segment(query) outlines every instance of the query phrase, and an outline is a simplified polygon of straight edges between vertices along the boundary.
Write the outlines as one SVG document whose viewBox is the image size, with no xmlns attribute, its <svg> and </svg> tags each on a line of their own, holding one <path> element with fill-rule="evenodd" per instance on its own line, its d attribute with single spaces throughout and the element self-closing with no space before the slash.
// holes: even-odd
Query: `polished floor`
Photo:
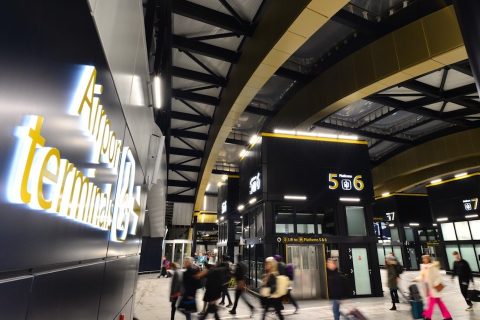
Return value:
<svg viewBox="0 0 480 320">
<path fill-rule="evenodd" d="M 140 275 L 137 288 L 135 303 L 135 317 L 139 320 L 170 320 L 170 306 L 168 299 L 170 280 L 164 278 L 158 279 L 156 275 Z M 344 301 L 341 309 L 345 312 L 352 308 L 357 308 L 370 320 L 396 320 L 411 319 L 409 303 L 399 303 L 397 311 L 389 311 L 390 306 L 390 298 L 373 298 L 353 299 Z M 462 319 L 480 319 L 480 303 L 475 306 L 476 311 L 470 312 L 465 311 L 466 304 L 459 291 L 457 280 L 451 282 L 450 277 L 445 276 L 445 284 L 447 284 L 444 295 L 444 300 L 454 319 L 458 320 Z M 300 301 L 301 308 L 299 314 L 293 314 L 293 307 L 287 304 L 285 310 L 286 319 L 292 320 L 301 319 L 333 319 L 328 301 Z M 231 316 L 225 308 L 220 308 L 220 315 L 222 319 L 250 319 L 247 307 L 240 301 L 236 317 Z M 417 272 L 405 272 L 402 276 L 403 280 L 400 286 L 407 288 L 411 280 L 416 277 Z M 437 309 L 432 319 L 443 319 Z M 254 317 L 256 319 L 261 319 L 261 313 L 259 308 Z M 186 319 L 182 314 L 177 313 L 175 319 Z M 199 290 L 199 302 L 204 290 Z M 268 318 L 275 319 L 274 315 L 270 314 Z M 253 297 L 249 297 L 251 301 L 257 303 Z M 384 293 L 388 293 L 386 287 Z"/>
</svg>

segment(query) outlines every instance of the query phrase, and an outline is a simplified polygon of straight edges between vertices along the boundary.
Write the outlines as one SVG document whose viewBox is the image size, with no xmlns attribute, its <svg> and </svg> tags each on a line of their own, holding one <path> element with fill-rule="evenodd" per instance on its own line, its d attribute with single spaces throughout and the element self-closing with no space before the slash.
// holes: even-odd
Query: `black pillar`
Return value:
<svg viewBox="0 0 480 320">
<path fill-rule="evenodd" d="M 476 0 L 454 0 L 453 3 L 464 41 L 469 60 L 478 91 L 480 92 L 480 1 Z"/>
<path fill-rule="evenodd" d="M 228 218 L 227 225 L 228 230 L 227 233 L 227 255 L 232 259 L 234 258 L 235 238 L 235 220 L 233 216 L 233 215 Z"/>
<path fill-rule="evenodd" d="M 194 216 L 192 227 L 192 244 L 191 255 L 193 258 L 197 250 L 197 216 Z"/>
</svg>

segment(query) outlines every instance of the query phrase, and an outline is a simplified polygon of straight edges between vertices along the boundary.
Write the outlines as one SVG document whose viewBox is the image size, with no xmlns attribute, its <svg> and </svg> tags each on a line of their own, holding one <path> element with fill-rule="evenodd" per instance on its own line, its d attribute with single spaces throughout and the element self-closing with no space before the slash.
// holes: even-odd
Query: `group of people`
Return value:
<svg viewBox="0 0 480 320">
<path fill-rule="evenodd" d="M 452 316 L 442 298 L 443 290 L 445 286 L 443 282 L 443 278 L 440 272 L 440 263 L 437 261 L 433 261 L 429 255 L 423 255 L 419 277 L 414 280 L 420 284 L 424 291 L 424 295 L 427 299 L 427 306 L 423 313 L 423 317 L 427 320 L 431 319 L 435 306 L 438 305 L 442 315 L 445 320 L 451 320 Z M 452 270 L 452 282 L 457 275 L 458 278 L 460 290 L 466 302 L 467 306 L 466 311 L 473 311 L 473 304 L 469 296 L 469 284 L 473 282 L 473 276 L 472 271 L 467 261 L 462 258 L 458 251 L 453 252 L 454 262 Z M 396 303 L 399 303 L 398 288 L 398 284 L 403 268 L 392 252 L 386 258 L 387 282 L 390 292 L 392 303 L 390 310 L 396 310 Z"/>
<path fill-rule="evenodd" d="M 224 305 L 226 300 L 228 301 L 227 308 L 232 307 L 229 313 L 235 316 L 240 298 L 249 307 L 252 318 L 255 310 L 254 306 L 245 295 L 247 288 L 247 266 L 238 255 L 237 262 L 234 266 L 229 257 L 225 256 L 214 265 L 206 263 L 202 269 L 198 267 L 193 258 L 186 258 L 183 265 L 184 271 L 180 273 L 179 266 L 175 263 L 171 264 L 172 279 L 170 292 L 171 312 L 171 320 L 175 318 L 176 310 L 182 312 L 187 320 L 191 319 L 192 313 L 197 313 L 196 297 L 198 289 L 205 288 L 203 297 L 204 305 L 199 315 L 200 319 L 204 319 L 212 313 L 215 319 L 219 319 L 217 302 L 221 299 L 220 305 Z M 259 291 L 260 299 L 263 310 L 263 320 L 269 309 L 273 309 L 281 320 L 283 318 L 282 312 L 283 308 L 282 299 L 288 298 L 295 307 L 295 313 L 299 309 L 298 304 L 291 295 L 291 282 L 293 278 L 293 267 L 284 263 L 282 257 L 278 255 L 274 257 L 270 257 L 265 260 L 265 272 L 262 278 L 262 283 Z M 231 277 L 235 278 L 235 294 L 233 304 L 228 289 Z"/>
</svg>

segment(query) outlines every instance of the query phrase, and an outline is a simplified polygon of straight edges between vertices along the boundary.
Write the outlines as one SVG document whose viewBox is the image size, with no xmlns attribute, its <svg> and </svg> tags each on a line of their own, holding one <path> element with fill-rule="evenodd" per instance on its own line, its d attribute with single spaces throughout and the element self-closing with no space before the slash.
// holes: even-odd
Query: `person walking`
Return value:
<svg viewBox="0 0 480 320">
<path fill-rule="evenodd" d="M 473 304 L 468 295 L 468 289 L 470 281 L 473 282 L 473 276 L 472 271 L 468 262 L 463 259 L 462 258 L 459 252 L 455 251 L 452 253 L 455 259 L 452 270 L 453 271 L 452 276 L 452 282 L 456 276 L 458 276 L 459 284 L 461 292 L 468 306 L 465 311 L 473 311 Z"/>
<path fill-rule="evenodd" d="M 327 261 L 327 269 L 328 289 L 329 297 L 332 302 L 332 309 L 334 320 L 340 320 L 340 307 L 341 301 L 344 297 L 344 282 L 338 268 L 337 264 L 337 260 L 330 257 Z"/>
<path fill-rule="evenodd" d="M 184 313 L 186 320 L 191 320 L 191 313 L 197 312 L 196 299 L 196 292 L 200 285 L 199 280 L 195 276 L 199 271 L 193 267 L 193 259 L 189 257 L 184 260 L 184 266 L 185 270 L 183 274 L 183 278 L 182 282 L 183 290 L 180 300 L 179 305 L 177 309 L 183 313 Z"/>
<path fill-rule="evenodd" d="M 282 307 L 281 297 L 285 295 L 288 289 L 288 278 L 285 276 L 280 276 L 278 272 L 278 264 L 274 257 L 268 257 L 265 261 L 265 272 L 262 279 L 262 285 L 260 289 L 260 294 L 262 298 L 262 305 L 264 309 L 262 319 L 265 320 L 268 310 L 272 307 L 280 320 L 283 320 L 284 318 L 281 311 Z M 284 288 L 281 287 L 281 281 L 276 281 L 281 277 L 287 278 L 287 282 L 284 286 L 286 287 Z"/>
<path fill-rule="evenodd" d="M 391 300 L 392 302 L 392 307 L 388 310 L 396 311 L 396 303 L 399 303 L 398 288 L 398 284 L 400 273 L 402 273 L 398 270 L 402 267 L 397 260 L 393 255 L 388 255 L 385 260 L 386 264 L 387 274 L 387 284 L 390 291 Z"/>
<path fill-rule="evenodd" d="M 171 313 L 171 320 L 174 320 L 176 311 L 176 305 L 179 298 L 182 292 L 182 277 L 180 272 L 178 269 L 178 264 L 176 263 L 172 263 L 171 265 L 171 269 L 173 273 L 170 290 Z"/>
<path fill-rule="evenodd" d="M 238 255 L 237 258 L 237 263 L 235 267 L 234 277 L 236 281 L 235 298 L 234 302 L 233 307 L 229 312 L 230 314 L 235 315 L 238 304 L 240 297 L 245 302 L 250 309 L 252 317 L 255 309 L 252 304 L 248 300 L 245 296 L 245 294 L 247 287 L 246 282 L 247 272 L 247 268 L 246 264 L 242 260 L 242 256 Z"/>
<path fill-rule="evenodd" d="M 420 280 L 425 284 L 426 290 L 426 295 L 428 298 L 428 307 L 424 312 L 424 316 L 425 320 L 431 320 L 431 319 L 435 305 L 436 303 L 439 307 L 442 315 L 445 320 L 452 320 L 451 315 L 449 311 L 445 305 L 442 299 L 442 293 L 444 286 L 442 282 L 442 277 L 440 273 L 440 265 L 438 261 L 432 261 L 430 255 L 423 255 L 422 258 L 423 265 L 420 274 Z"/>
<path fill-rule="evenodd" d="M 220 270 L 221 269 L 222 273 L 222 277 L 223 281 L 222 286 L 222 295 L 220 305 L 224 305 L 225 303 L 225 296 L 228 300 L 228 304 L 226 307 L 228 308 L 232 306 L 232 303 L 230 295 L 228 289 L 228 285 L 231 277 L 230 268 L 231 268 L 230 263 L 230 259 L 227 255 L 222 257 L 222 261 L 219 265 Z"/>
<path fill-rule="evenodd" d="M 222 293 L 222 288 L 223 272 L 222 268 L 213 266 L 212 264 L 208 264 L 209 267 L 195 275 L 196 279 L 206 278 L 204 300 L 207 304 L 206 312 L 202 313 L 199 319 L 204 320 L 211 312 L 216 320 L 220 320 L 218 313 L 218 309 L 216 303 L 220 298 Z"/>
<path fill-rule="evenodd" d="M 161 271 L 158 277 L 158 278 L 163 277 L 165 277 L 165 279 L 168 275 L 167 269 L 170 267 L 170 263 L 166 256 L 164 256 L 162 257 L 161 266 Z"/>
<path fill-rule="evenodd" d="M 290 281 L 289 282 L 289 286 L 288 291 L 285 297 L 286 298 L 290 301 L 295 308 L 294 314 L 298 314 L 299 306 L 296 300 L 291 294 L 293 282 L 293 268 L 292 264 L 287 266 L 283 261 L 283 257 L 279 255 L 275 255 L 274 257 L 278 264 L 278 271 L 280 275 L 283 275 L 288 277 Z M 290 272 L 287 271 L 292 271 Z"/>
</svg>

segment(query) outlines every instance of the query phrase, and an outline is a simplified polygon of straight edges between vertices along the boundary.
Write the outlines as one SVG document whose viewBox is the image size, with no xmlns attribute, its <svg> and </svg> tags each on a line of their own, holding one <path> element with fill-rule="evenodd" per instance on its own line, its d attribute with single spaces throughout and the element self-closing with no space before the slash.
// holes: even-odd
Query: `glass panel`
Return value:
<svg viewBox="0 0 480 320">
<path fill-rule="evenodd" d="M 418 268 L 418 264 L 416 254 L 416 252 L 414 248 L 408 248 L 409 254 L 411 266 L 412 269 L 417 270 Z"/>
<path fill-rule="evenodd" d="M 471 240 L 471 236 L 467 220 L 463 222 L 455 222 L 455 227 L 458 240 Z"/>
<path fill-rule="evenodd" d="M 367 248 L 352 248 L 353 265 L 354 273 L 355 287 L 356 295 L 370 295 L 371 293 L 370 275 L 368 263 Z"/>
<path fill-rule="evenodd" d="M 391 228 L 390 230 L 391 236 L 391 240 L 392 244 L 396 242 L 400 242 L 399 236 L 399 232 L 397 228 Z"/>
<path fill-rule="evenodd" d="M 402 254 L 402 250 L 400 246 L 394 246 L 393 248 L 393 252 L 398 261 L 403 265 L 404 265 L 403 257 Z"/>
<path fill-rule="evenodd" d="M 463 259 L 468 262 L 472 271 L 477 272 L 479 271 L 477 260 L 473 246 L 474 245 L 460 245 L 460 252 Z"/>
<path fill-rule="evenodd" d="M 378 258 L 379 262 L 379 265 L 383 266 L 384 264 L 385 266 L 385 254 L 383 246 L 378 246 L 377 249 Z"/>
<path fill-rule="evenodd" d="M 248 214 L 249 218 L 249 223 L 250 237 L 255 237 L 255 221 L 256 217 L 255 212 L 252 212 Z"/>
<path fill-rule="evenodd" d="M 457 240 L 455 233 L 454 227 L 453 223 L 444 223 L 446 224 L 441 224 L 441 228 L 444 241 L 453 241 Z"/>
<path fill-rule="evenodd" d="M 313 234 L 315 233 L 314 229 L 315 223 L 315 215 L 306 213 L 297 213 L 296 217 L 297 227 L 297 233 L 309 234 Z"/>
<path fill-rule="evenodd" d="M 257 237 L 262 237 L 264 234 L 264 228 L 263 215 L 263 211 L 261 210 L 259 210 L 256 215 L 256 223 Z"/>
<path fill-rule="evenodd" d="M 348 232 L 348 236 L 365 236 L 367 235 L 365 222 L 364 209 L 363 207 L 355 206 L 346 207 L 346 212 Z"/>
<path fill-rule="evenodd" d="M 184 257 L 190 257 L 191 255 L 191 244 L 185 244 L 185 246 L 184 251 L 185 249 Z"/>
<path fill-rule="evenodd" d="M 448 270 L 451 270 L 452 266 L 453 266 L 454 258 L 452 254 L 455 251 L 459 251 L 458 246 L 456 245 L 446 245 L 446 253 L 448 261 Z"/>
<path fill-rule="evenodd" d="M 276 216 L 276 233 L 294 233 L 294 217 L 293 213 L 286 213 L 279 212 Z"/>
<path fill-rule="evenodd" d="M 474 240 L 480 240 L 480 220 L 474 220 L 469 222 L 472 234 Z"/>
<path fill-rule="evenodd" d="M 478 245 L 475 245 L 476 257 L 478 264 L 480 264 L 480 245 L 476 244 Z"/>
<path fill-rule="evenodd" d="M 173 261 L 173 244 L 169 243 L 165 245 L 165 251 L 164 256 L 166 256 L 167 260 L 172 261 Z"/>
<path fill-rule="evenodd" d="M 413 242 L 415 241 L 413 229 L 411 228 L 405 228 L 405 233 L 406 241 Z"/>
<path fill-rule="evenodd" d="M 429 229 L 426 231 L 428 238 L 428 240 L 431 241 L 436 240 L 436 234 L 434 229 Z"/>
<path fill-rule="evenodd" d="M 183 244 L 181 243 L 176 243 L 174 249 L 174 259 L 177 264 L 182 265 L 183 257 L 182 258 Z"/>
</svg>

